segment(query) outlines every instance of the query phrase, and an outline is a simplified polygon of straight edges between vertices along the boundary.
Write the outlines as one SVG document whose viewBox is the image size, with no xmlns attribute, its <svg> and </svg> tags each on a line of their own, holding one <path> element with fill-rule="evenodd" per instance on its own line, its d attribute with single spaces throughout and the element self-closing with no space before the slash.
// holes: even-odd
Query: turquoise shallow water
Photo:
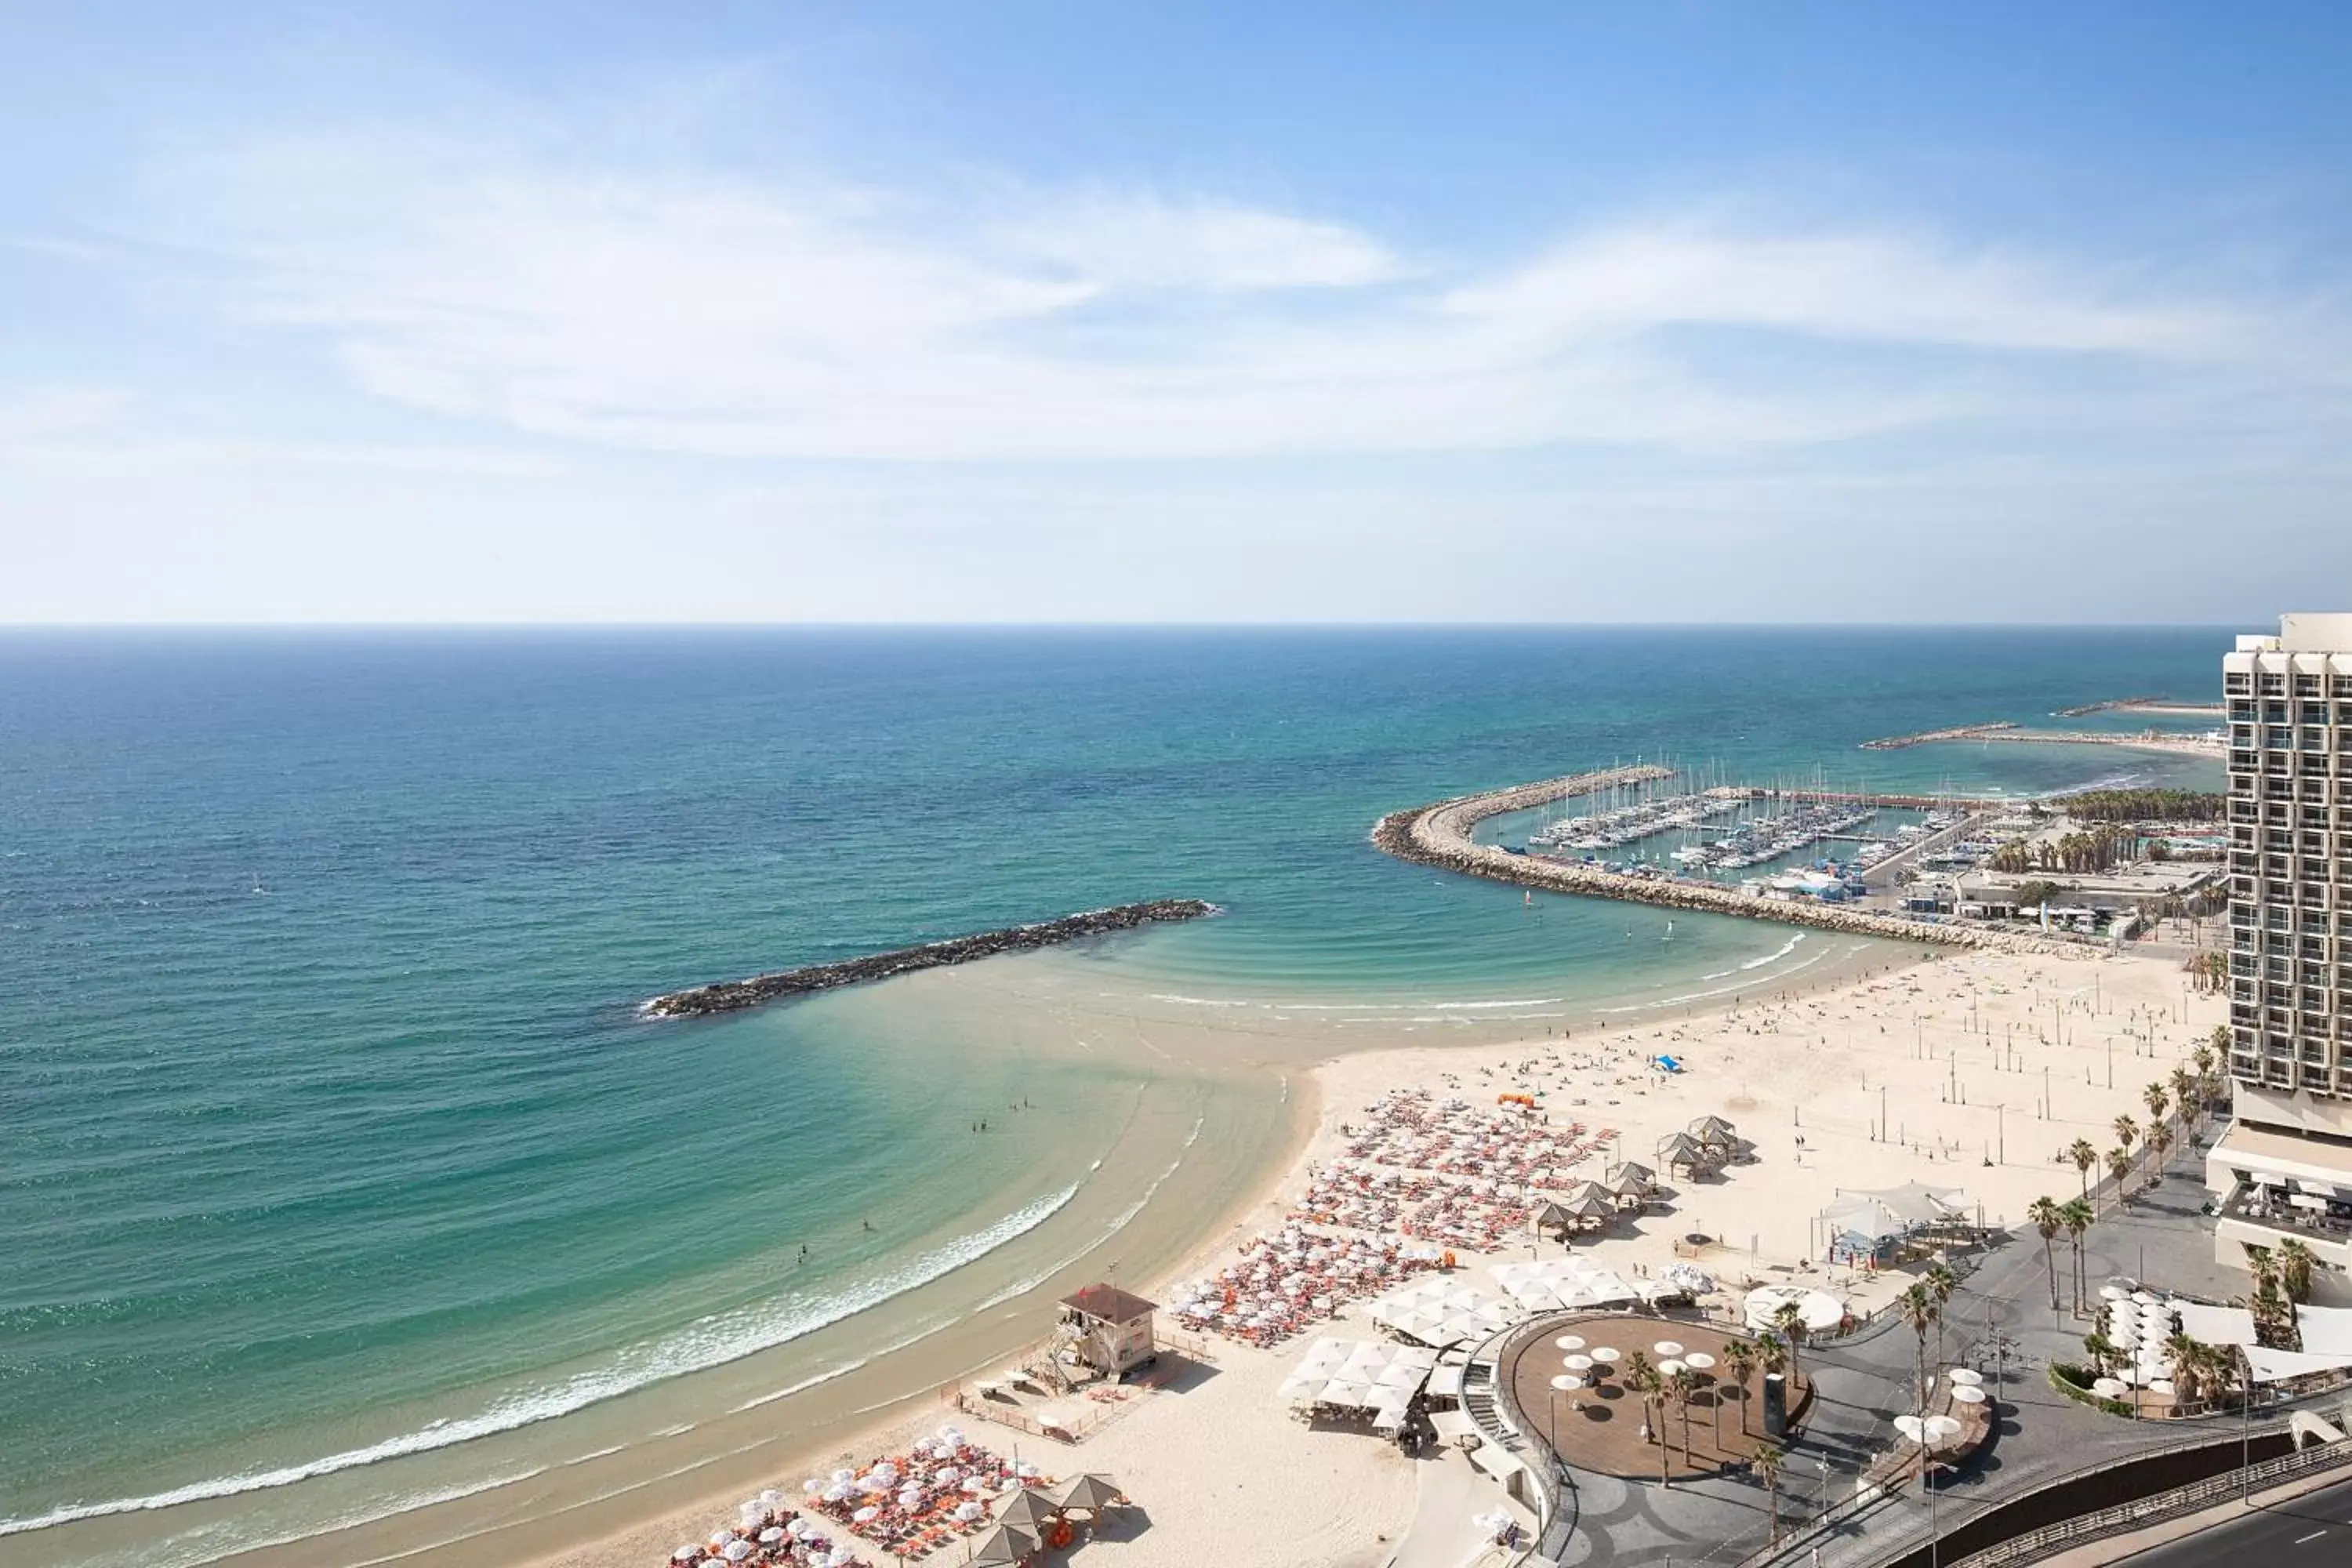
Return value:
<svg viewBox="0 0 2352 1568">
<path fill-rule="evenodd" d="M 1525 1016 L 1635 991 L 1674 994 L 1785 940 L 1743 922 L 1685 920 L 1670 947 L 1624 909 L 1556 900 L 1531 921 L 1516 893 L 1389 862 L 1364 842 L 1380 811 L 1465 789 L 1662 752 L 1741 776 L 1819 771 L 1832 786 L 2052 788 L 2109 774 L 2211 783 L 2200 764 L 2095 748 L 1947 747 L 1861 753 L 1858 740 L 2136 692 L 2207 693 L 2224 637 L 2208 631 L 1620 631 L 9 636 L 0 638 L 0 1527 L 29 1562 L 44 1520 L 451 1430 L 547 1414 L 770 1343 L 998 1238 L 1085 1171 L 1039 1168 L 1016 1144 L 964 1139 L 971 1106 L 1034 1090 L 1078 1103 L 1114 1086 L 1040 1081 L 1003 1041 L 847 994 L 713 1027 L 646 1024 L 633 1005 L 656 990 L 1150 896 L 1208 897 L 1225 916 L 1077 954 L 1112 992 L 1177 1009 L 1254 1003 L 1345 1032 L 1507 1002 Z"/>
</svg>

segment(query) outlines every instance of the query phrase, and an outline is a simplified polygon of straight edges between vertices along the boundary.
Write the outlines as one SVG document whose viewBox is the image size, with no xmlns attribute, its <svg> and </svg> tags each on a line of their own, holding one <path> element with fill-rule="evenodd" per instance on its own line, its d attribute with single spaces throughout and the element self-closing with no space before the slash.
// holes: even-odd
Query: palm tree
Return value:
<svg viewBox="0 0 2352 1568">
<path fill-rule="evenodd" d="M 1926 1397 L 1926 1342 L 1927 1328 L 1940 1320 L 1940 1309 L 1931 1289 L 1923 1283 L 1915 1283 L 1897 1297 L 1895 1305 L 1904 1321 L 1913 1328 L 1916 1340 L 1916 1378 L 1914 1394 L 1924 1408 Z"/>
<path fill-rule="evenodd" d="M 2168 1091 L 2162 1084 L 2151 1082 L 2144 1088 L 2142 1100 L 2149 1113 L 2151 1126 L 2160 1123 L 2164 1119 L 2170 1102 Z"/>
<path fill-rule="evenodd" d="M 2098 1152 L 2088 1140 L 2079 1138 L 2070 1146 L 2068 1156 L 2077 1169 L 2082 1181 L 2082 1196 L 2088 1201 L 2092 1197 L 2087 1181 L 2088 1173 L 2098 1163 Z"/>
<path fill-rule="evenodd" d="M 2278 1245 L 2275 1255 L 2280 1288 L 2290 1305 L 2300 1305 L 2308 1300 L 2311 1293 L 2315 1256 L 2306 1245 L 2290 1237 Z"/>
<path fill-rule="evenodd" d="M 2082 1237 L 2095 1220 L 2093 1205 L 2078 1198 L 2061 1205 L 2062 1219 L 2070 1237 L 2073 1251 L 2074 1310 L 2079 1314 L 2085 1289 L 2082 1248 Z"/>
<path fill-rule="evenodd" d="M 1797 1302 L 1790 1300 L 1780 1303 L 1772 1312 L 1771 1321 L 1783 1343 L 1787 1346 L 1789 1369 L 1792 1384 L 1800 1372 L 1799 1345 L 1804 1326 L 1801 1310 Z"/>
<path fill-rule="evenodd" d="M 2213 1365 L 2214 1353 L 2210 1347 L 2184 1333 L 2175 1333 L 2166 1339 L 2163 1345 L 2174 1385 L 2174 1400 L 2184 1405 L 2200 1404 L 2208 1394 L 2207 1378 Z"/>
<path fill-rule="evenodd" d="M 2063 1205 L 2046 1195 L 2036 1199 L 2028 1207 L 2028 1216 L 2045 1243 L 2045 1260 L 2053 1314 L 2059 1310 L 2060 1303 L 2054 1271 L 2054 1237 L 2065 1225 Z"/>
<path fill-rule="evenodd" d="M 2196 1110 L 2193 1099 L 2198 1081 L 2197 1076 L 2185 1066 L 2176 1065 L 2169 1077 L 2172 1098 L 2184 1132 L 2189 1131 Z"/>
<path fill-rule="evenodd" d="M 2084 1337 L 2084 1352 L 2091 1363 L 2095 1376 L 2105 1376 L 2109 1363 L 2119 1359 L 2119 1350 L 2102 1331 L 2095 1331 Z"/>
<path fill-rule="evenodd" d="M 1924 1272 L 1921 1281 L 1932 1295 L 1938 1310 L 1937 1335 L 1937 1357 L 1939 1364 L 1943 1359 L 1943 1314 L 1958 1286 L 1958 1277 L 1940 1258 Z"/>
<path fill-rule="evenodd" d="M 2173 1131 L 2169 1126 L 2158 1126 L 2148 1133 L 2148 1145 L 2153 1152 L 2155 1166 L 2159 1174 L 2163 1172 L 2168 1152 L 2174 1141 Z"/>
<path fill-rule="evenodd" d="M 1685 1463 L 1695 1468 L 1689 1437 L 1689 1401 L 1697 1387 L 1696 1374 L 1684 1364 L 1665 1378 L 1665 1393 L 1680 1413 Z"/>
<path fill-rule="evenodd" d="M 1759 1445 L 1752 1457 L 1752 1462 L 1757 1471 L 1763 1479 L 1768 1488 L 1770 1542 L 1776 1545 L 1781 1527 L 1778 1509 L 1778 1486 L 1784 1457 L 1782 1448 L 1768 1440 Z"/>
<path fill-rule="evenodd" d="M 2116 1117 L 2112 1125 L 2118 1145 L 2126 1150 L 2137 1141 L 2138 1131 L 2137 1123 L 2127 1114 L 2121 1114 Z"/>
<path fill-rule="evenodd" d="M 1670 1448 L 1665 1440 L 1657 1405 L 1665 1383 L 1656 1368 L 1639 1349 L 1629 1353 L 1622 1379 L 1625 1385 L 1640 1394 L 1643 1402 L 1644 1420 L 1661 1448 L 1661 1484 L 1670 1484 Z"/>
<path fill-rule="evenodd" d="M 2134 1162 L 2126 1147 L 2120 1146 L 2109 1151 L 2106 1159 L 2107 1168 L 2116 1185 L 2119 1204 L 2127 1202 L 2124 1182 Z"/>
<path fill-rule="evenodd" d="M 1722 1358 L 1727 1373 L 1741 1390 L 1741 1428 L 1744 1435 L 1748 1429 L 1748 1385 L 1756 1369 L 1758 1357 L 1756 1348 L 1745 1340 L 1732 1340 L 1726 1345 Z"/>
</svg>

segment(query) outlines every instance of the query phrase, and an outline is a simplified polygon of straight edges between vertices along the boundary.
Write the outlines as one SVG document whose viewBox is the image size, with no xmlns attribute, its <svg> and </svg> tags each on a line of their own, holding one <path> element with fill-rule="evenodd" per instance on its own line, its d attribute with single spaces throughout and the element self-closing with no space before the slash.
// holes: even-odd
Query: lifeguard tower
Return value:
<svg viewBox="0 0 2352 1568">
<path fill-rule="evenodd" d="M 1105 1282 L 1089 1286 L 1063 1300 L 1062 1329 L 1055 1338 L 1075 1360 L 1101 1374 L 1115 1378 L 1154 1358 L 1157 1352 L 1154 1321 L 1156 1304 Z"/>
</svg>

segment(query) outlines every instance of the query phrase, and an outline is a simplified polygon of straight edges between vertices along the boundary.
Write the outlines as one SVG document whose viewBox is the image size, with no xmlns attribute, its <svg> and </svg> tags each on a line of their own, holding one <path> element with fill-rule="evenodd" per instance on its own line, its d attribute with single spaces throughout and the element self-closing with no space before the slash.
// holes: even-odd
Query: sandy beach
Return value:
<svg viewBox="0 0 2352 1568">
<path fill-rule="evenodd" d="M 2063 1152 L 2079 1137 L 2105 1152 L 2118 1114 L 2146 1121 L 2141 1091 L 2187 1058 L 2225 1011 L 2218 998 L 2192 994 L 2171 963 L 2120 956 L 2053 957 L 1977 952 L 1940 954 L 1810 992 L 1737 994 L 1684 1016 L 1602 1030 L 1574 1027 L 1502 1044 L 1423 1046 L 1339 1055 L 1316 1065 L 1294 1099 L 1293 1158 L 1183 1266 L 1129 1285 L 1162 1300 L 1181 1281 L 1212 1273 L 1249 1237 L 1282 1225 L 1315 1170 L 1338 1157 L 1367 1105 L 1399 1088 L 1492 1108 L 1502 1092 L 1534 1096 L 1542 1122 L 1617 1129 L 1619 1137 L 1574 1174 L 1596 1177 L 1616 1158 L 1651 1163 L 1656 1142 L 1704 1114 L 1727 1117 L 1754 1147 L 1756 1161 L 1675 1192 L 1663 1206 L 1575 1249 L 1632 1278 L 1676 1261 L 1675 1238 L 1696 1233 L 1719 1239 L 1695 1256 L 1722 1289 L 1706 1305 L 1727 1310 L 1747 1285 L 1799 1278 L 1836 1289 L 1864 1311 L 1907 1282 L 1900 1273 L 1868 1279 L 1813 1263 L 1813 1216 L 1842 1190 L 1918 1181 L 1965 1188 L 1993 1225 L 2014 1225 L 2036 1195 L 2072 1196 L 2081 1180 Z M 1277 1402 L 1275 1392 L 1315 1331 L 1272 1350 L 1212 1338 L 1214 1362 L 1157 1390 L 1136 1390 L 1109 1421 L 1076 1444 L 1055 1443 L 930 1404 L 877 1425 L 846 1446 L 805 1454 L 770 1481 L 797 1496 L 800 1479 L 846 1456 L 870 1460 L 953 1418 L 976 1440 L 1037 1463 L 1050 1474 L 1109 1471 L 1140 1507 L 1128 1527 L 1076 1552 L 1099 1567 L 1166 1568 L 1226 1559 L 1346 1568 L 1388 1562 L 1409 1532 L 1425 1490 L 1437 1499 L 1410 1556 L 1468 1562 L 1476 1533 L 1460 1523 L 1458 1552 L 1448 1546 L 1453 1513 L 1497 1505 L 1500 1491 L 1465 1489 L 1457 1459 L 1415 1462 L 1366 1432 L 1309 1427 Z M 733 1496 L 665 1510 L 586 1547 L 541 1559 L 552 1568 L 650 1568 L 733 1515 Z M 1528 1238 L 1485 1256 L 1457 1251 L 1458 1278 L 1491 1292 L 1490 1263 L 1559 1253 L 1559 1243 Z M 1359 1302 L 1323 1332 L 1377 1338 Z M 1665 1074 L 1651 1063 L 1671 1056 L 1681 1070 Z"/>
</svg>

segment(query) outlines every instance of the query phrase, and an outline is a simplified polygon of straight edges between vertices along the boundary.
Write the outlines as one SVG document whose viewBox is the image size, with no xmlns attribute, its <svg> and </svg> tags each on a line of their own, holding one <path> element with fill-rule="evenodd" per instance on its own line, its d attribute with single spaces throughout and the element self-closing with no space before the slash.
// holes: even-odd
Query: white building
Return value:
<svg viewBox="0 0 2352 1568">
<path fill-rule="evenodd" d="M 2207 1178 L 2220 1203 L 2216 1253 L 2222 1263 L 2244 1267 L 2246 1247 L 2272 1247 L 2291 1237 L 2308 1246 L 2323 1264 L 2314 1286 L 2318 1300 L 2352 1300 L 2352 614 L 2284 616 L 2279 635 L 2242 637 L 2223 660 L 2230 788 L 2231 966 L 2230 1071 L 2234 1084 L 2234 1121 L 2208 1156 Z"/>
</svg>

